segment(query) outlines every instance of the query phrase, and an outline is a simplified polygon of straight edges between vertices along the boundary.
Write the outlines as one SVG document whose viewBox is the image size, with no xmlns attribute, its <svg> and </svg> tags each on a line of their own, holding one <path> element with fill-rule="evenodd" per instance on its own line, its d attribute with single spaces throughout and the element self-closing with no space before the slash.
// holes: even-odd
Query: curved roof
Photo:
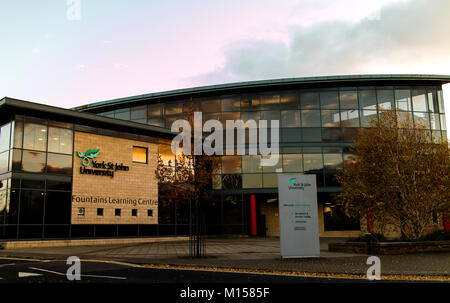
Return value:
<svg viewBox="0 0 450 303">
<path fill-rule="evenodd" d="M 286 86 L 312 84 L 333 84 L 346 82 L 357 83 L 371 83 L 368 85 L 373 85 L 377 82 L 383 82 L 390 81 L 403 82 L 407 81 L 412 82 L 430 82 L 442 84 L 450 83 L 450 75 L 416 74 L 369 74 L 367 75 L 346 75 L 326 76 L 291 78 L 287 78 L 268 80 L 263 80 L 240 82 L 181 89 L 139 95 L 109 100 L 92 103 L 72 108 L 81 111 L 87 111 L 118 106 L 133 102 L 170 97 L 183 96 L 194 94 L 198 94 L 214 92 L 225 92 L 240 89 L 264 87 L 270 88 L 274 88 L 282 86 Z"/>
</svg>

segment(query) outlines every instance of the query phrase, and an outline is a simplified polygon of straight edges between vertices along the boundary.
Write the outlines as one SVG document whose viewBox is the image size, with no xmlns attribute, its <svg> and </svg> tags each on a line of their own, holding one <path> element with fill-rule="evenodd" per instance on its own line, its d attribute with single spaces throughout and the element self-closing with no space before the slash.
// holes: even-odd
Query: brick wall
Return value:
<svg viewBox="0 0 450 303">
<path fill-rule="evenodd" d="M 157 144 L 79 132 L 75 132 L 72 201 L 72 224 L 157 224 L 158 207 L 157 203 L 158 197 L 158 188 L 155 175 L 158 148 Z M 77 156 L 78 151 L 84 153 L 90 149 L 101 149 L 97 156 L 86 169 L 97 169 L 92 166 L 93 161 L 118 163 L 129 167 L 129 171 L 114 171 L 114 177 L 98 175 L 81 174 L 80 170 L 82 158 Z M 132 162 L 132 156 L 133 146 L 148 147 L 148 164 Z M 114 199 L 126 199 L 137 202 L 136 205 L 124 203 L 114 203 Z M 77 210 L 81 207 L 85 209 L 84 216 L 79 215 Z M 97 208 L 103 208 L 103 216 L 97 216 Z M 121 208 L 121 216 L 115 216 L 115 208 Z M 153 209 L 153 216 L 148 216 L 147 209 Z M 137 216 L 132 216 L 132 209 L 137 209 Z M 99 198 L 104 199 L 101 203 Z"/>
</svg>

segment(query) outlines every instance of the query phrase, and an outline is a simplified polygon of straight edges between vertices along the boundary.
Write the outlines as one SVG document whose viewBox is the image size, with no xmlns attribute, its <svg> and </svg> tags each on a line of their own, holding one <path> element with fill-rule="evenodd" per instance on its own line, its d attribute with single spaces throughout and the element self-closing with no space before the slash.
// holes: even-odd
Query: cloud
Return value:
<svg viewBox="0 0 450 303">
<path fill-rule="evenodd" d="M 224 53 L 226 60 L 223 66 L 209 73 L 190 79 L 190 84 L 199 85 L 263 79 L 342 74 L 386 73 L 448 73 L 450 67 L 450 22 L 448 15 L 450 8 L 450 0 L 412 0 L 411 1 L 395 2 L 384 6 L 377 12 L 376 17 L 369 16 L 357 22 L 336 21 L 319 23 L 308 27 L 297 26 L 291 29 L 290 39 L 287 44 L 279 41 L 257 40 L 239 41 L 229 45 Z"/>
</svg>

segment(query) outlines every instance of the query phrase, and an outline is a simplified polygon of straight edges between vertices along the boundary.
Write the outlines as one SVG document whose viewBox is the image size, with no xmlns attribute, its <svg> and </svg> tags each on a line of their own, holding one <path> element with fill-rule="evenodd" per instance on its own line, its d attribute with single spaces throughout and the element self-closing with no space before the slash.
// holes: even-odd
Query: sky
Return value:
<svg viewBox="0 0 450 303">
<path fill-rule="evenodd" d="M 0 42 L 0 95 L 67 108 L 110 99 L 183 88 L 234 82 L 295 77 L 363 74 L 437 74 L 450 75 L 450 1 L 446 0 L 186 0 L 38 0 L 0 0 Z M 450 110 L 450 84 L 444 86 L 445 107 Z M 447 117 L 447 129 L 450 129 L 450 119 Z"/>
</svg>

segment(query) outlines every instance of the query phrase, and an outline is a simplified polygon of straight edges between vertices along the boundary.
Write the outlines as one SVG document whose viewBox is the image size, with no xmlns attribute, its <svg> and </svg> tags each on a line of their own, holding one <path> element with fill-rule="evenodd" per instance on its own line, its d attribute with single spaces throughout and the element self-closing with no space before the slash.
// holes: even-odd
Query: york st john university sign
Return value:
<svg viewBox="0 0 450 303">
<path fill-rule="evenodd" d="M 129 166 L 126 166 L 122 163 L 106 162 L 104 161 L 100 162 L 92 160 L 96 159 L 101 149 L 94 150 L 96 149 L 89 149 L 84 153 L 77 151 L 77 157 L 82 158 L 81 165 L 79 169 L 80 174 L 107 176 L 113 178 L 116 171 L 129 171 Z M 92 168 L 88 168 L 90 164 L 92 164 Z"/>
<path fill-rule="evenodd" d="M 299 174 L 278 174 L 279 207 L 280 239 L 280 250 L 282 258 L 305 257 L 319 257 L 320 255 L 317 199 L 316 176 L 312 174 L 311 175 Z"/>
<path fill-rule="evenodd" d="M 277 165 L 279 158 L 279 120 L 272 120 L 268 129 L 268 120 L 259 120 L 258 124 L 255 120 L 249 120 L 245 121 L 239 120 L 226 120 L 226 129 L 225 133 L 226 145 L 226 155 L 235 155 L 235 145 L 237 146 L 237 155 L 245 155 L 247 143 L 248 145 L 249 155 L 258 155 L 258 150 L 260 155 L 264 156 L 261 160 L 261 166 L 273 166 Z M 194 112 L 194 132 L 193 149 L 194 155 L 224 155 L 224 150 L 223 125 L 219 120 L 207 120 L 203 125 L 201 112 Z M 181 150 L 184 155 L 191 155 L 192 129 L 188 120 L 177 120 L 172 123 L 171 131 L 177 133 L 182 130 L 172 141 L 171 147 L 173 154 L 178 154 L 177 151 Z M 246 142 L 246 128 L 250 134 L 248 136 L 250 142 Z M 206 137 L 203 141 L 203 133 L 211 133 Z M 268 142 L 268 136 L 270 128 L 270 148 Z M 235 130 L 237 130 L 237 138 L 235 138 Z M 182 141 L 183 147 L 180 147 Z"/>
</svg>

